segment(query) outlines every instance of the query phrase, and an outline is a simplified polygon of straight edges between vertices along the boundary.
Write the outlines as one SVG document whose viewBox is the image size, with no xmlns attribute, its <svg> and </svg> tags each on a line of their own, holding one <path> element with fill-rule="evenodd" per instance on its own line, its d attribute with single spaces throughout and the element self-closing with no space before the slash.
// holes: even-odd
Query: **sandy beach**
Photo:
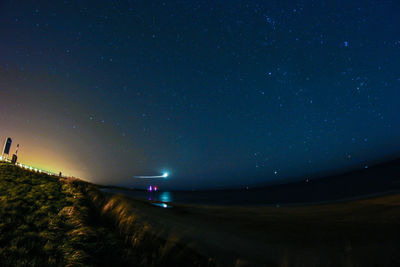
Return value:
<svg viewBox="0 0 400 267">
<path fill-rule="evenodd" d="M 173 239 L 186 244 L 195 250 L 214 259 L 218 263 L 225 265 L 252 266 L 321 266 L 394 266 L 400 263 L 400 257 L 397 252 L 400 247 L 399 241 L 400 231 L 398 226 L 400 221 L 400 194 L 341 203 L 318 205 L 275 207 L 265 207 L 199 206 L 172 204 L 173 208 L 163 208 L 157 207 L 148 202 L 130 199 L 131 204 L 141 221 L 148 223 L 158 236 L 167 239 Z"/>
</svg>

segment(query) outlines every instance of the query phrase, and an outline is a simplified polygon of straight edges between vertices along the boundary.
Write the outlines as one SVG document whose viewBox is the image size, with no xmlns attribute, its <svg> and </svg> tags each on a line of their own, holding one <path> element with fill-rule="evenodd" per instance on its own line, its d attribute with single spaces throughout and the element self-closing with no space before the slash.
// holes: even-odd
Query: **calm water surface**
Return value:
<svg viewBox="0 0 400 267">
<path fill-rule="evenodd" d="M 253 205 L 292 205 L 310 203 L 321 203 L 351 200 L 400 192 L 400 183 L 382 183 L 378 185 L 368 184 L 361 184 L 353 186 L 332 185 L 301 183 L 297 184 L 285 185 L 259 189 L 224 191 L 163 191 L 155 192 L 127 190 L 110 188 L 106 188 L 102 189 L 103 192 L 116 193 L 135 198 L 151 201 L 156 201 L 166 203 L 200 204 L 203 205 L 242 205 L 246 206 Z"/>
<path fill-rule="evenodd" d="M 214 205 L 276 205 L 314 203 L 332 202 L 356 199 L 387 194 L 400 193 L 400 160 L 381 165 L 365 170 L 357 171 L 337 176 L 319 179 L 306 179 L 299 182 L 260 188 L 236 190 L 206 191 L 163 191 L 153 192 L 134 190 L 126 190 L 114 188 L 103 188 L 102 191 L 112 193 L 118 193 L 130 197 L 165 203 L 178 203 L 191 204 Z"/>
</svg>

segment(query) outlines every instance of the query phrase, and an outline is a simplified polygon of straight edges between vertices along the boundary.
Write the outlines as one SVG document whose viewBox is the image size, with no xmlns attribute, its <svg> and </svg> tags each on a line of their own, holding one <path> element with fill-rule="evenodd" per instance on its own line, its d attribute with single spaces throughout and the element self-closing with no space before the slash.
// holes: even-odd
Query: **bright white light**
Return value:
<svg viewBox="0 0 400 267">
<path fill-rule="evenodd" d="M 134 178 L 143 179 L 157 179 L 162 178 L 166 178 L 170 175 L 166 172 L 161 175 L 157 176 L 133 176 Z"/>
</svg>

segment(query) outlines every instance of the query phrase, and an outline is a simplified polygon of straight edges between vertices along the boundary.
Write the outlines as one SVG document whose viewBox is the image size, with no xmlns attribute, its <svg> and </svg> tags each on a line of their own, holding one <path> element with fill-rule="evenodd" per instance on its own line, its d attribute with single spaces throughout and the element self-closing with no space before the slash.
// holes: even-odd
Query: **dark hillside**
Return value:
<svg viewBox="0 0 400 267">
<path fill-rule="evenodd" d="M 164 264 L 180 265 L 195 264 L 208 265 L 207 259 L 177 244 L 166 250 L 165 245 L 171 247 L 171 243 L 159 239 L 139 223 L 133 224 L 130 230 L 134 237 L 136 246 L 133 246 L 133 240 L 127 237 L 127 233 L 118 227 L 115 218 L 102 216 L 100 212 L 100 206 L 95 206 L 88 194 L 97 196 L 97 201 L 104 196 L 92 185 L 78 180 L 62 179 L 21 169 L 8 164 L 0 163 L 0 266 L 146 266 L 158 266 Z"/>
<path fill-rule="evenodd" d="M 62 183 L 57 178 L 43 174 L 39 174 L 20 169 L 10 165 L 1 164 L 0 169 L 0 266 L 14 266 L 33 265 L 37 266 L 96 265 L 122 264 L 130 258 L 121 241 L 108 229 L 96 223 L 96 213 L 91 210 L 89 203 L 84 195 L 68 183 Z"/>
</svg>

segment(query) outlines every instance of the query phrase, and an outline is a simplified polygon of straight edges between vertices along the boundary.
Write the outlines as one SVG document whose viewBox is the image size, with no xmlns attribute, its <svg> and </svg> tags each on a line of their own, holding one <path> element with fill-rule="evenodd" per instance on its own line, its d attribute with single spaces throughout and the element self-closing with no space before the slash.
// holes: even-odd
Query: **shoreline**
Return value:
<svg viewBox="0 0 400 267">
<path fill-rule="evenodd" d="M 177 201 L 173 201 L 151 200 L 136 196 L 133 195 L 135 192 L 131 190 L 125 190 L 121 188 L 115 189 L 116 190 L 110 189 L 102 190 L 103 188 L 98 189 L 103 193 L 108 194 L 119 194 L 125 197 L 141 201 L 152 203 L 166 203 L 172 206 L 182 205 L 189 206 L 209 206 L 232 207 L 275 207 L 279 204 L 279 207 L 296 207 L 318 205 L 325 205 L 341 203 L 374 198 L 379 197 L 383 197 L 393 195 L 400 194 L 400 189 L 390 190 L 379 192 L 359 195 L 350 197 L 342 198 L 331 200 L 314 201 L 306 202 L 278 202 L 265 204 L 261 203 L 257 204 L 239 204 L 235 203 L 231 204 L 227 203 L 228 204 L 216 204 L 204 202 L 204 203 L 192 201 L 185 201 L 181 202 Z M 159 191 L 158 194 L 164 193 L 175 193 L 170 191 Z M 141 190 L 137 192 L 143 193 Z M 198 192 L 194 192 L 195 195 Z"/>
<path fill-rule="evenodd" d="M 400 256 L 386 252 L 400 248 L 397 241 L 400 236 L 398 225 L 400 218 L 400 194 L 324 205 L 290 206 L 273 207 L 269 206 L 259 207 L 248 207 L 189 205 L 175 204 L 173 209 L 163 209 L 153 206 L 149 201 L 126 198 L 137 210 L 142 219 L 160 231 L 160 237 L 165 238 L 172 236 L 191 246 L 192 249 L 211 257 L 224 265 L 232 265 L 236 260 L 245 266 L 263 266 L 266 262 L 274 266 L 279 265 L 286 261 L 293 264 L 297 261 L 297 257 L 301 257 L 302 266 L 314 266 L 311 259 L 318 258 L 322 266 L 331 264 L 343 266 L 351 255 L 351 260 L 355 265 L 370 266 L 384 255 L 388 259 L 400 260 Z M 367 263 L 361 255 L 366 253 L 372 257 Z"/>
</svg>

